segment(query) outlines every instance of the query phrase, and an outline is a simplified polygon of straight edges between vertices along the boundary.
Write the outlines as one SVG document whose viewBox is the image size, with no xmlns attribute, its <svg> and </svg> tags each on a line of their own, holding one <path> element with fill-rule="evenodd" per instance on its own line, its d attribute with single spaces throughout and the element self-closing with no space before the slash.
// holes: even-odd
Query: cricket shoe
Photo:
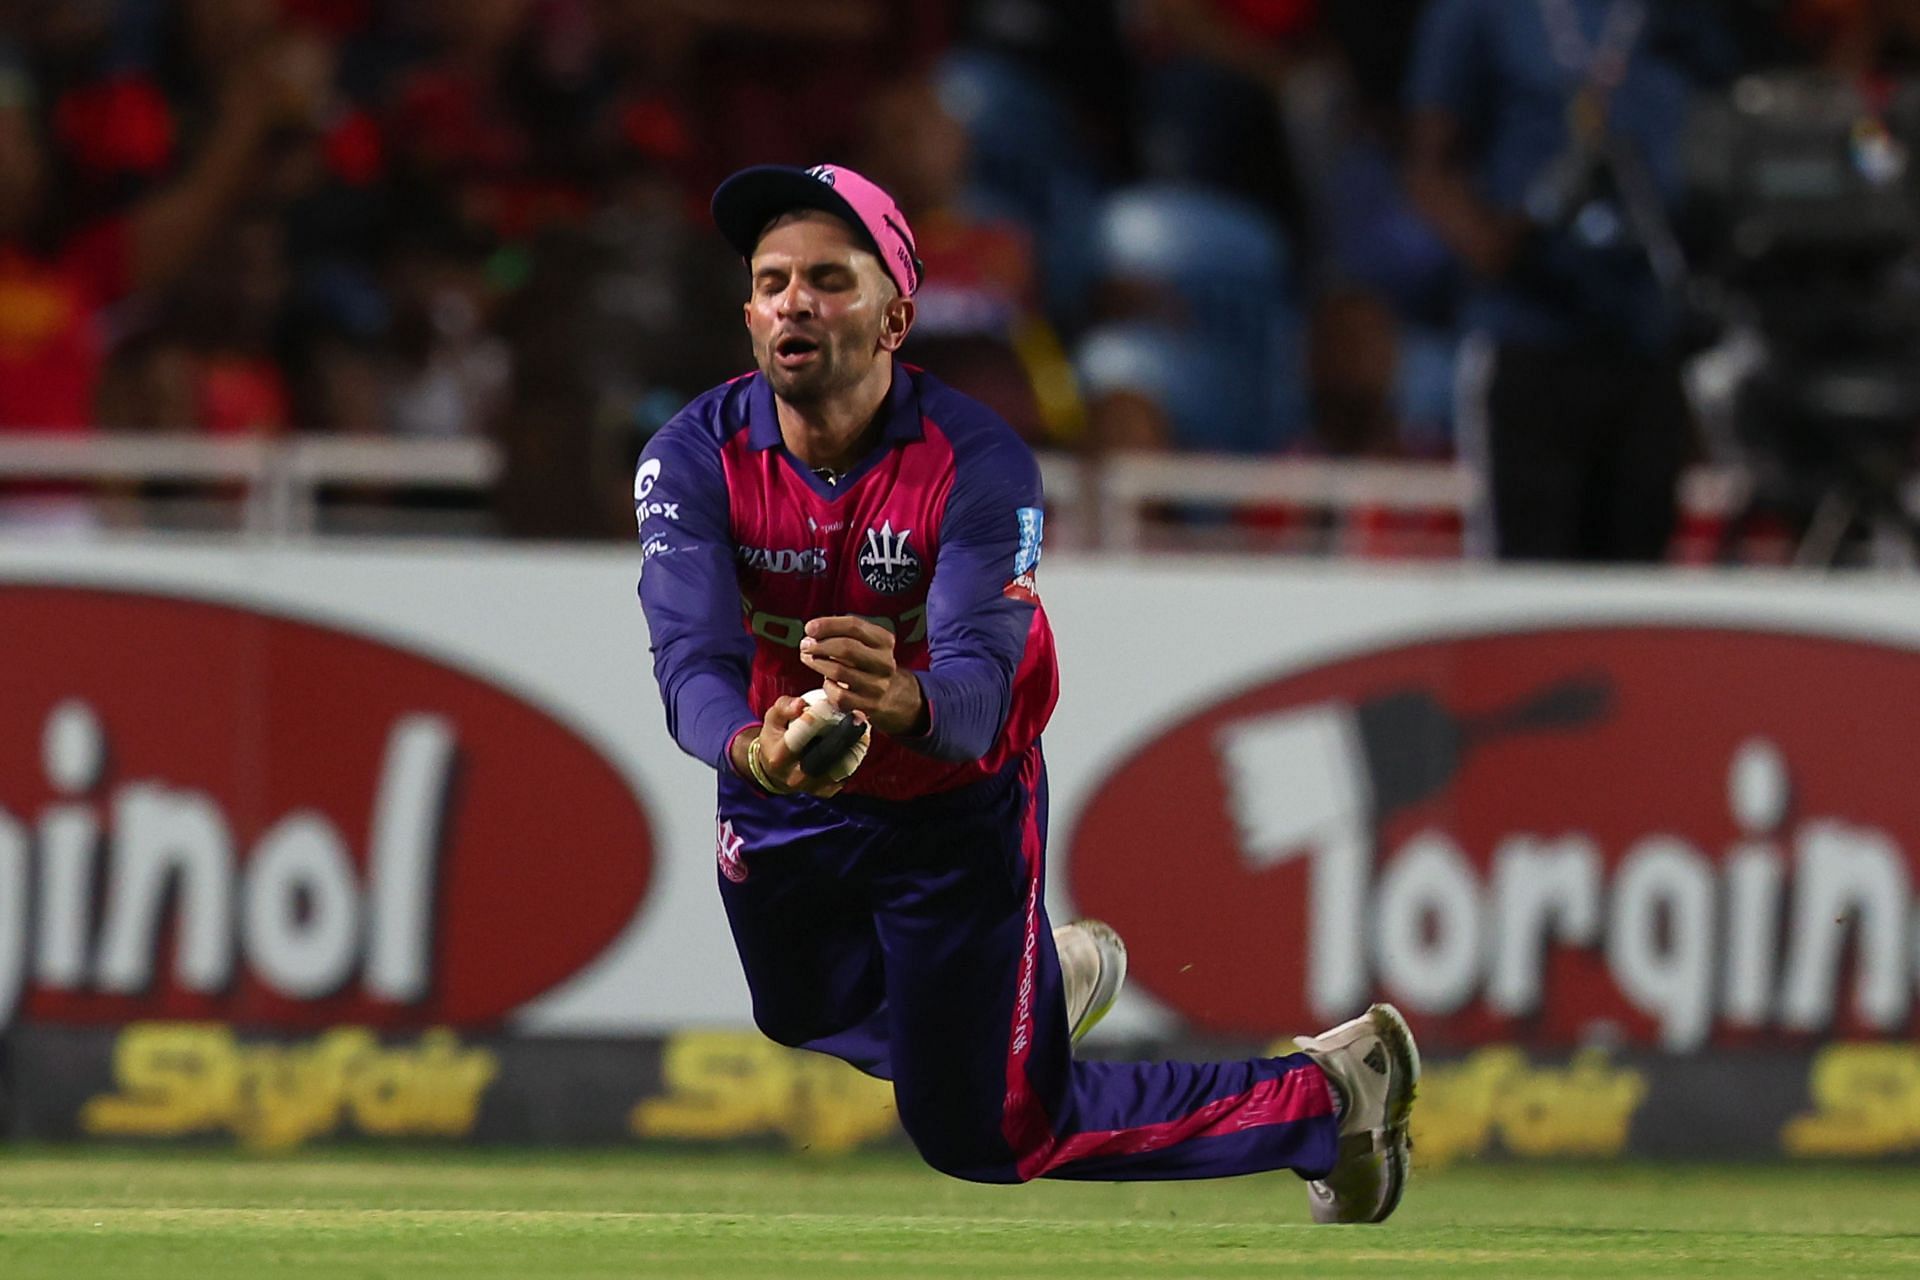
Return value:
<svg viewBox="0 0 1920 1280">
<path fill-rule="evenodd" d="M 1315 1036 L 1295 1038 L 1297 1047 L 1323 1069 L 1341 1104 L 1336 1164 L 1323 1180 L 1309 1181 L 1310 1210 L 1318 1223 L 1376 1223 L 1384 1220 L 1397 1208 L 1410 1173 L 1410 1117 L 1420 1074 L 1420 1057 L 1406 1020 L 1392 1004 L 1373 1004 L 1363 1015 Z"/>
<path fill-rule="evenodd" d="M 1071 1041 L 1077 1043 L 1110 1011 L 1124 983 L 1127 965 L 1126 946 L 1118 934 L 1108 925 L 1098 920 L 1082 920 L 1054 928 L 1053 937 L 1062 972 Z"/>
</svg>

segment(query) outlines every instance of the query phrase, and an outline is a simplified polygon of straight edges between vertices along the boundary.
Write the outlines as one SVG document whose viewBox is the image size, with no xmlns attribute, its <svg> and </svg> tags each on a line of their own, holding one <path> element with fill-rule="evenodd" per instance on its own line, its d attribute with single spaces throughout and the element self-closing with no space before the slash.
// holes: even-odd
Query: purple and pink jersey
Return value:
<svg viewBox="0 0 1920 1280">
<path fill-rule="evenodd" d="M 1035 744 L 1057 700 L 1058 675 L 1052 635 L 1034 586 L 1044 524 L 1036 460 L 1017 434 L 990 410 L 911 365 L 896 361 L 878 449 L 832 484 L 808 469 L 784 448 L 771 388 L 757 372 L 724 384 L 692 402 L 649 441 L 636 474 L 635 505 L 644 556 L 640 587 L 670 731 L 685 751 L 725 771 L 730 741 L 779 697 L 800 694 L 822 682 L 798 656 L 805 622 L 821 616 L 860 615 L 894 631 L 898 665 L 917 674 L 930 711 L 930 728 L 918 738 L 879 736 L 843 793 L 899 801 L 946 791 L 998 774 Z"/>
<path fill-rule="evenodd" d="M 812 474 L 784 449 L 769 385 L 752 374 L 700 397 L 649 442 L 635 478 L 643 561 L 641 588 L 669 728 L 686 751 L 718 767 L 718 883 L 762 1031 L 779 1042 L 833 1054 L 894 1083 L 901 1124 L 933 1167 L 974 1180 L 1185 1178 L 1291 1167 L 1318 1178 L 1334 1164 L 1338 1124 L 1326 1078 L 1303 1056 L 1209 1064 L 1080 1062 L 1072 1056 L 1062 977 L 1044 904 L 1047 791 L 1039 737 L 1056 701 L 1057 671 L 1051 632 L 1033 587 L 1043 534 L 1038 467 L 1025 445 L 992 411 L 897 361 L 877 449 L 835 484 Z M 727 747 L 775 699 L 819 684 L 797 651 L 808 619 L 858 613 L 894 629 L 899 663 L 916 672 L 931 709 L 930 729 L 919 739 L 880 736 L 839 798 L 768 794 L 732 772 Z"/>
</svg>

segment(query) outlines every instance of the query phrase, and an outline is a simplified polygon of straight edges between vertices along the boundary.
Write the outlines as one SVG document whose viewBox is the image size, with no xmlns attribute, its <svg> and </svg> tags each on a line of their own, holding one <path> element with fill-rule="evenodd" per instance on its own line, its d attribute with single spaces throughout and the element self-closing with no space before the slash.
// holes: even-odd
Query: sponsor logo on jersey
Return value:
<svg viewBox="0 0 1920 1280">
<path fill-rule="evenodd" d="M 634 493 L 636 520 L 641 523 L 654 516 L 660 516 L 676 522 L 679 518 L 680 503 L 675 502 L 652 502 L 648 500 L 659 478 L 662 468 L 662 462 L 658 458 L 645 460 L 636 471 Z"/>
<path fill-rule="evenodd" d="M 675 549 L 669 539 L 661 534 L 646 534 L 642 546 L 641 573 L 644 577 L 647 565 L 654 557 L 671 554 Z"/>
<path fill-rule="evenodd" d="M 826 549 L 820 548 L 778 549 L 742 546 L 736 548 L 737 558 L 743 566 L 766 574 L 818 576 L 827 572 L 828 560 Z"/>
<path fill-rule="evenodd" d="M 749 631 L 757 637 L 787 648 L 798 648 L 805 635 L 806 620 L 755 609 L 743 596 L 743 614 Z M 896 634 L 901 645 L 925 644 L 927 636 L 926 604 L 922 603 L 905 610 L 896 618 L 882 615 L 854 615 Z"/>
<path fill-rule="evenodd" d="M 1016 511 L 1019 535 L 1019 544 L 1015 561 L 1014 574 L 1016 578 L 1031 575 L 1041 561 L 1044 521 L 1044 511 L 1036 507 L 1023 507 Z"/>
<path fill-rule="evenodd" d="M 885 594 L 894 594 L 908 590 L 918 582 L 922 569 L 921 561 L 910 545 L 912 529 L 894 533 L 889 519 L 877 529 L 869 527 L 865 532 L 864 546 L 857 561 L 862 580 L 874 591 Z"/>
</svg>

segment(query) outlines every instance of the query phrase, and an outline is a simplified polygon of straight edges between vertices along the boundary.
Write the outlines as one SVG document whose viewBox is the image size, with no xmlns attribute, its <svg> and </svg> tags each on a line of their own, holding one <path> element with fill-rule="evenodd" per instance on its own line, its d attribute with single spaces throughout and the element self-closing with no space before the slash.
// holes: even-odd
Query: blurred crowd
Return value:
<svg viewBox="0 0 1920 1280">
<path fill-rule="evenodd" d="M 13 0 L 0 4 L 0 430 L 190 430 L 217 437 L 307 434 L 496 438 L 508 459 L 496 516 L 506 532 L 543 537 L 632 536 L 626 476 L 642 441 L 690 397 L 751 364 L 738 309 L 746 276 L 710 226 L 705 201 L 721 176 L 750 162 L 846 162 L 890 187 L 915 225 L 928 275 L 908 356 L 995 406 L 1038 446 L 1084 452 L 1129 448 L 1373 458 L 1452 456 L 1457 447 L 1460 340 L 1513 247 L 1448 200 L 1448 165 L 1470 175 L 1480 161 L 1419 127 L 1429 107 L 1504 120 L 1484 69 L 1435 66 L 1439 0 Z M 1827 65 L 1865 76 L 1901 70 L 1920 47 L 1920 7 L 1902 0 L 1650 0 L 1654 22 L 1683 9 L 1715 52 L 1690 71 L 1703 83 L 1756 65 Z M 1575 16 L 1614 9 L 1606 0 L 1564 0 Z"/>
</svg>

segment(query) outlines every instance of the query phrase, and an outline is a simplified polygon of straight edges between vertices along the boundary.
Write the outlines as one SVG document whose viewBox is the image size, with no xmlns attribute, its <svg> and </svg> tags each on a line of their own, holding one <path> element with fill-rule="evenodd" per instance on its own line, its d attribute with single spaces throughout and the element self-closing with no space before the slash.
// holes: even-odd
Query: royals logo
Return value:
<svg viewBox="0 0 1920 1280">
<path fill-rule="evenodd" d="M 742 883 L 750 874 L 743 858 L 744 838 L 737 834 L 731 821 L 722 819 L 718 821 L 717 836 L 717 858 L 721 872 L 731 883 Z"/>
<path fill-rule="evenodd" d="M 889 519 L 877 529 L 866 529 L 864 546 L 858 558 L 858 567 L 863 581 L 874 591 L 885 594 L 896 594 L 907 590 L 916 584 L 921 575 L 922 562 L 910 545 L 911 530 L 894 533 Z"/>
</svg>

